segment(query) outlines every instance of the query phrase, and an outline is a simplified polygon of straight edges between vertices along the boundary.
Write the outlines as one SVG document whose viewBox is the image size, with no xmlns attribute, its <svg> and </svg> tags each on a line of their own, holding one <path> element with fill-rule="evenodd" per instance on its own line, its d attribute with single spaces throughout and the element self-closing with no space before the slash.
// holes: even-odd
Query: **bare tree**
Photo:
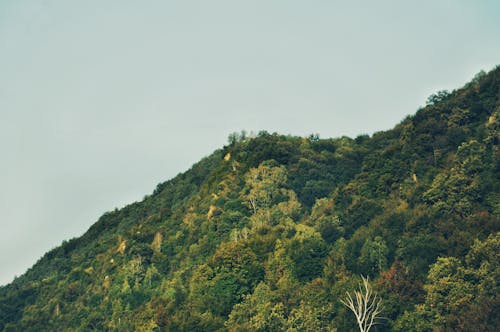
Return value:
<svg viewBox="0 0 500 332">
<path fill-rule="evenodd" d="M 377 323 L 376 320 L 381 317 L 378 317 L 382 310 L 382 301 L 375 292 L 374 294 L 367 276 L 366 278 L 362 276 L 362 285 L 359 286 L 359 290 L 354 291 L 354 297 L 348 292 L 346 292 L 347 295 L 345 299 L 339 300 L 354 313 L 361 332 L 368 332 L 373 325 Z"/>
</svg>

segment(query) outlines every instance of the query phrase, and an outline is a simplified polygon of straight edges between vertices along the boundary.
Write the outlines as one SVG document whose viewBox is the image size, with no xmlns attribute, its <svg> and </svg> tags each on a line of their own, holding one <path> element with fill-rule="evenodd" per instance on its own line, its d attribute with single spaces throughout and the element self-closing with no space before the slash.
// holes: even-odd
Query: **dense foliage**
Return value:
<svg viewBox="0 0 500 332">
<path fill-rule="evenodd" d="M 265 133 L 250 138 L 244 133 L 231 135 L 228 145 L 202 160 L 186 172 L 160 185 L 142 201 L 105 214 L 81 237 L 67 241 L 43 256 L 27 273 L 0 289 L 0 330 L 11 331 L 354 331 L 357 323 L 340 299 L 359 284 L 360 275 L 368 276 L 382 300 L 384 319 L 375 327 L 376 331 L 500 331 L 500 148 L 500 67 L 487 74 L 481 73 L 463 88 L 431 96 L 426 106 L 391 130 L 355 138 L 321 139 L 314 135 L 304 138 Z"/>
</svg>

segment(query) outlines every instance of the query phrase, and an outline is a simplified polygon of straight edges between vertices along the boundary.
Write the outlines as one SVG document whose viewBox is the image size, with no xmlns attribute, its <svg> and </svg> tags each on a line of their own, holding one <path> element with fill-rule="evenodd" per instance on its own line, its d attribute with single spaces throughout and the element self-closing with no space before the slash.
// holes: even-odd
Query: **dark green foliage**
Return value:
<svg viewBox="0 0 500 332">
<path fill-rule="evenodd" d="M 500 67 L 487 74 L 481 74 L 463 88 L 450 92 L 440 92 L 430 97 L 427 106 L 405 119 L 392 130 L 352 138 L 320 139 L 318 134 L 303 138 L 261 132 L 255 138 L 243 133 L 229 135 L 229 145 L 203 159 L 188 171 L 158 186 L 151 195 L 122 209 L 106 213 L 81 237 L 67 241 L 47 253 L 28 271 L 9 285 L 0 288 L 0 331 L 312 331 L 351 331 L 356 329 L 355 320 L 338 299 L 356 287 L 359 274 L 367 275 L 382 298 L 386 320 L 376 327 L 376 331 L 500 331 L 498 233 L 500 229 Z"/>
<path fill-rule="evenodd" d="M 292 271 L 297 280 L 304 282 L 310 281 L 320 276 L 322 272 L 325 259 L 328 253 L 328 248 L 325 242 L 318 234 L 313 234 L 304 236 L 299 233 L 287 244 L 287 253 L 290 258 L 293 265 Z"/>
</svg>

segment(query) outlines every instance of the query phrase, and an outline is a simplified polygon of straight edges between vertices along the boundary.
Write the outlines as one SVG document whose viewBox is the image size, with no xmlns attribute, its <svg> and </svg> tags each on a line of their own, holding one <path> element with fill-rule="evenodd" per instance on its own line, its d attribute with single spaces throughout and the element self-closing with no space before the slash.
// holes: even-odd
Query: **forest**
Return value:
<svg viewBox="0 0 500 332">
<path fill-rule="evenodd" d="M 198 162 L 187 171 L 163 183 L 141 201 L 106 213 L 82 236 L 68 240 L 44 255 L 24 274 L 0 289 L 0 331 L 359 331 L 358 321 L 345 302 L 366 281 L 381 306 L 371 331 L 500 331 L 500 66 L 487 73 L 481 72 L 464 86 L 453 91 L 441 91 L 429 97 L 426 105 L 391 129 L 370 135 L 322 139 L 317 135 L 299 137 L 262 131 L 252 136 L 244 132 L 231 134 L 226 145 Z"/>
</svg>

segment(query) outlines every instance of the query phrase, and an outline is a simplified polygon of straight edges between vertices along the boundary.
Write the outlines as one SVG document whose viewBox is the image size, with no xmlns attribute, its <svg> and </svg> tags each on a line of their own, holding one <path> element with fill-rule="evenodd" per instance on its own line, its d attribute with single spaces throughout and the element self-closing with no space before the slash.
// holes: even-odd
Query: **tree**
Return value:
<svg viewBox="0 0 500 332">
<path fill-rule="evenodd" d="M 346 292 L 347 297 L 340 301 L 353 312 L 355 316 L 361 332 L 368 332 L 373 325 L 377 323 L 376 320 L 380 318 L 380 314 L 382 310 L 382 301 L 375 292 L 374 294 L 367 276 L 366 278 L 362 276 L 362 287 L 360 284 L 359 290 L 354 292 L 354 299 L 349 292 Z"/>
<path fill-rule="evenodd" d="M 249 206 L 255 214 L 258 210 L 270 207 L 278 199 L 281 194 L 281 188 L 285 185 L 287 177 L 286 170 L 284 166 L 275 167 L 262 164 L 256 168 L 252 168 L 245 176 L 247 194 L 245 196 Z"/>
<path fill-rule="evenodd" d="M 445 90 L 441 90 L 429 96 L 426 102 L 427 105 L 434 105 L 441 102 L 447 98 L 451 95 L 449 91 Z"/>
<path fill-rule="evenodd" d="M 498 282 L 500 278 L 500 267 L 498 263 L 500 256 L 500 233 L 492 234 L 483 241 L 476 240 L 466 257 L 465 262 L 455 257 L 440 257 L 435 264 L 431 266 L 428 275 L 428 283 L 424 287 L 426 294 L 425 302 L 416 306 L 414 311 L 405 313 L 396 323 L 396 327 L 405 331 L 418 321 L 425 321 L 429 324 L 423 324 L 415 331 L 498 331 L 500 326 L 500 319 L 497 314 L 500 307 L 500 288 Z"/>
<path fill-rule="evenodd" d="M 367 239 L 364 244 L 361 250 L 361 254 L 359 259 L 360 265 L 364 268 L 365 272 L 370 273 L 379 273 L 384 270 L 387 266 L 388 260 L 387 261 L 388 249 L 386 243 L 380 236 L 376 236 L 373 241 L 371 239 Z"/>
<path fill-rule="evenodd" d="M 315 278 L 320 276 L 322 272 L 325 260 L 328 254 L 328 250 L 326 242 L 323 239 L 320 234 L 311 227 L 304 225 L 296 225 L 297 234 L 286 244 L 286 250 L 293 264 L 292 270 L 294 275 L 299 281 L 306 282 L 310 281 Z"/>
<path fill-rule="evenodd" d="M 426 202 L 431 204 L 440 211 L 449 214 L 465 217 L 470 215 L 474 209 L 474 205 L 481 201 L 481 173 L 484 167 L 484 148 L 477 140 L 471 140 L 468 142 L 464 143 L 457 149 L 456 160 L 451 170 L 439 173 L 434 179 L 430 189 L 423 193 L 423 197 Z"/>
</svg>

